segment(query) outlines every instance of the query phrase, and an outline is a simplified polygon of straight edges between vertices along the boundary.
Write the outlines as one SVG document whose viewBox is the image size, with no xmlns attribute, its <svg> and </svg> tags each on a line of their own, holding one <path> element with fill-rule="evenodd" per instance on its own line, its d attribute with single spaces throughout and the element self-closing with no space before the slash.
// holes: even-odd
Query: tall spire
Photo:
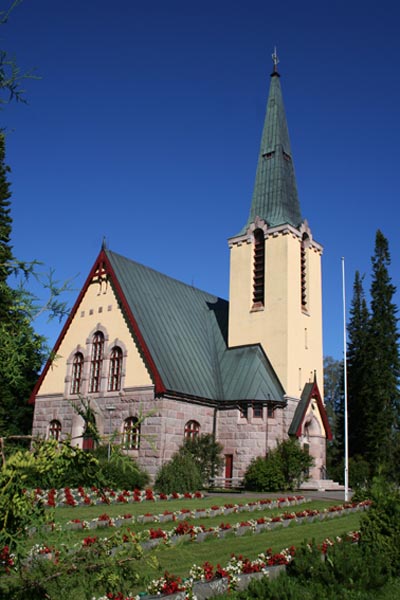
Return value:
<svg viewBox="0 0 400 600">
<path fill-rule="evenodd" d="M 261 142 L 251 208 L 249 218 L 244 230 L 255 220 L 257 216 L 265 220 L 269 226 L 277 226 L 283 224 L 290 224 L 297 228 L 302 221 L 288 131 L 280 83 L 280 76 L 277 69 L 279 60 L 275 48 L 272 57 L 274 66 L 271 78 L 268 102 Z"/>
</svg>

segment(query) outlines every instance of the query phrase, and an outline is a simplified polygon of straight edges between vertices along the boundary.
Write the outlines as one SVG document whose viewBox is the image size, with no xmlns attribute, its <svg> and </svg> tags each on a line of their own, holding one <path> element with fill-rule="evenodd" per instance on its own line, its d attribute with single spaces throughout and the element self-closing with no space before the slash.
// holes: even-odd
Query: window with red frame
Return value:
<svg viewBox="0 0 400 600">
<path fill-rule="evenodd" d="M 50 423 L 49 430 L 49 438 L 53 439 L 58 440 L 60 439 L 62 428 L 60 421 L 56 420 L 52 420 Z"/>
<path fill-rule="evenodd" d="M 71 387 L 70 394 L 79 394 L 81 391 L 82 376 L 84 359 L 82 353 L 78 352 L 74 356 L 72 368 L 72 374 Z"/>
<path fill-rule="evenodd" d="M 197 421 L 193 420 L 191 420 L 186 423 L 184 433 L 184 437 L 187 439 L 192 439 L 198 436 L 200 432 L 200 425 Z"/>
<path fill-rule="evenodd" d="M 121 384 L 122 365 L 123 357 L 122 349 L 116 346 L 112 349 L 110 357 L 110 365 L 108 385 L 108 391 L 116 391 L 120 390 Z"/>
<path fill-rule="evenodd" d="M 102 332 L 99 331 L 94 334 L 92 342 L 92 350 L 91 367 L 89 383 L 89 393 L 98 392 L 100 389 L 101 376 L 103 359 L 104 345 L 104 336 Z"/>
</svg>

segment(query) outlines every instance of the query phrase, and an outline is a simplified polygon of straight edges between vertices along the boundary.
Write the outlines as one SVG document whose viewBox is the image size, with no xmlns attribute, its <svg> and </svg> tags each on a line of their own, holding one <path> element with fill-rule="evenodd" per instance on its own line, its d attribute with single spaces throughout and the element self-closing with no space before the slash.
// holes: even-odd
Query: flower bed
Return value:
<svg viewBox="0 0 400 600">
<path fill-rule="evenodd" d="M 70 507 L 87 505 L 124 503 L 157 502 L 162 500 L 183 499 L 203 498 L 204 494 L 200 492 L 182 494 L 175 492 L 168 494 L 156 493 L 151 489 L 140 490 L 136 489 L 131 491 L 125 490 L 116 491 L 109 488 L 104 488 L 100 489 L 93 486 L 89 488 L 80 487 L 76 488 L 71 488 L 67 487 L 59 490 L 52 489 L 48 490 L 44 490 L 37 488 L 34 490 L 36 503 L 40 502 L 50 507 L 70 506 Z"/>
<path fill-rule="evenodd" d="M 215 567 L 208 561 L 200 566 L 194 564 L 190 570 L 188 578 L 182 578 L 166 572 L 158 579 L 153 580 L 147 587 L 146 592 L 135 596 L 111 595 L 104 596 L 96 600 L 150 600 L 169 595 L 169 600 L 203 599 L 232 590 L 245 588 L 253 577 L 267 576 L 274 577 L 292 561 L 296 553 L 296 548 L 292 546 L 274 554 L 271 549 L 259 554 L 255 560 L 233 555 L 227 565 L 223 567 L 218 563 Z M 320 546 L 321 553 L 325 555 L 333 544 L 343 542 L 342 538 L 338 537 L 334 540 L 327 538 Z M 359 532 L 350 532 L 346 537 L 347 541 L 354 543 L 359 541 Z"/>
</svg>

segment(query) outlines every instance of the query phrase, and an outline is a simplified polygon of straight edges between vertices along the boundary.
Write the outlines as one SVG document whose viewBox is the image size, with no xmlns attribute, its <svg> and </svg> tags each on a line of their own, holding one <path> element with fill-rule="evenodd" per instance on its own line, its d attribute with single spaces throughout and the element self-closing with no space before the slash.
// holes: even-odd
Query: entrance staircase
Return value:
<svg viewBox="0 0 400 600">
<path fill-rule="evenodd" d="M 300 490 L 306 491 L 307 490 L 330 491 L 344 491 L 345 489 L 344 485 L 342 485 L 332 480 L 328 479 L 321 479 L 317 480 L 311 479 L 304 482 L 300 485 Z"/>
</svg>

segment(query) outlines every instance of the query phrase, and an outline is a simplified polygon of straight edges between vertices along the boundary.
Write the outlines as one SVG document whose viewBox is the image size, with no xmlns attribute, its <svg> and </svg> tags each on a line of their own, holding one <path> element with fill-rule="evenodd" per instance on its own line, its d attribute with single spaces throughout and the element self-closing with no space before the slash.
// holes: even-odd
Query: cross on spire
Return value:
<svg viewBox="0 0 400 600">
<path fill-rule="evenodd" d="M 277 54 L 276 45 L 272 54 L 272 58 L 274 67 L 273 69 L 273 73 L 278 73 L 277 68 L 279 61 L 279 59 Z"/>
</svg>

